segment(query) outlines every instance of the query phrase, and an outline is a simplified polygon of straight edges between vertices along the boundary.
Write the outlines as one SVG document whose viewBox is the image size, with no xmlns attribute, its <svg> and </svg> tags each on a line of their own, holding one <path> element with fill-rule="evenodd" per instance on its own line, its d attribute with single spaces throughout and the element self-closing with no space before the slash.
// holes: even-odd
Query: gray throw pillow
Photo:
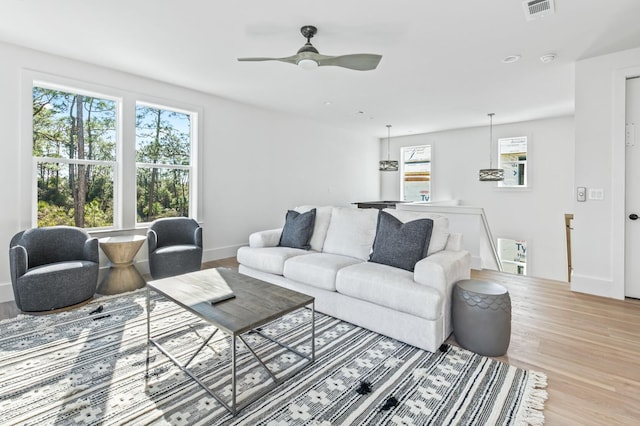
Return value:
<svg viewBox="0 0 640 426">
<path fill-rule="evenodd" d="M 316 210 L 315 208 L 304 213 L 300 213 L 289 209 L 286 215 L 285 224 L 279 242 L 279 246 L 304 249 L 308 250 L 311 248 L 309 243 L 314 229 Z"/>
<path fill-rule="evenodd" d="M 403 269 L 413 272 L 416 262 L 426 257 L 433 227 L 433 219 L 419 219 L 404 223 L 390 214 L 380 210 L 378 217 L 377 229 L 370 261 Z"/>
</svg>

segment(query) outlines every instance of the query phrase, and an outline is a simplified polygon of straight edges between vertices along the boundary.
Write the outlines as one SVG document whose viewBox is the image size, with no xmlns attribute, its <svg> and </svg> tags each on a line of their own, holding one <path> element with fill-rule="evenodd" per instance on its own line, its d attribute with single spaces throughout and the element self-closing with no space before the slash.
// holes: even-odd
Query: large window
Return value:
<svg viewBox="0 0 640 426">
<path fill-rule="evenodd" d="M 401 197 L 402 201 L 430 201 L 431 197 L 431 145 L 423 145 L 421 146 L 401 147 Z"/>
<path fill-rule="evenodd" d="M 67 225 L 104 230 L 115 229 L 127 229 L 164 217 L 178 216 L 193 217 L 197 215 L 195 192 L 196 184 L 197 121 L 199 113 L 170 106 L 160 106 L 138 100 L 134 94 L 105 88 L 94 91 L 79 83 L 80 89 L 34 79 L 30 89 L 32 100 L 32 122 L 33 194 L 32 213 L 35 226 Z"/>
<path fill-rule="evenodd" d="M 32 90 L 33 102 L 33 142 L 32 151 L 37 184 L 37 226 L 67 225 L 91 228 L 112 227 L 114 223 L 114 178 L 116 170 L 117 124 L 117 101 L 105 97 L 61 90 L 43 85 L 35 85 Z"/>
<path fill-rule="evenodd" d="M 191 114 L 154 106 L 138 104 L 136 108 L 137 195 L 137 223 L 150 222 L 160 217 L 189 216 L 189 202 L 191 171 L 191 161 L 192 119 Z"/>
</svg>

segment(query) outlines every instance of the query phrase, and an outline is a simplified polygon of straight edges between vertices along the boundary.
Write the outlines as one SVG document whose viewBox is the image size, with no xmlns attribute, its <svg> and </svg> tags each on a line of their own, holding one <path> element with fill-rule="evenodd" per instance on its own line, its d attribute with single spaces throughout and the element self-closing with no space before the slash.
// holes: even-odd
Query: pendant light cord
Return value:
<svg viewBox="0 0 640 426">
<path fill-rule="evenodd" d="M 489 165 L 490 169 L 493 169 L 493 163 L 492 158 L 493 160 L 492 149 L 492 139 L 493 141 L 492 132 L 492 120 L 495 113 L 489 113 L 488 115 L 490 118 L 490 137 L 489 141 L 490 147 L 489 151 L 490 159 Z"/>
<path fill-rule="evenodd" d="M 388 143 L 387 150 L 387 160 L 389 163 L 390 159 L 390 128 L 393 126 L 388 124 L 386 126 L 388 130 L 388 134 L 387 143 Z"/>
</svg>

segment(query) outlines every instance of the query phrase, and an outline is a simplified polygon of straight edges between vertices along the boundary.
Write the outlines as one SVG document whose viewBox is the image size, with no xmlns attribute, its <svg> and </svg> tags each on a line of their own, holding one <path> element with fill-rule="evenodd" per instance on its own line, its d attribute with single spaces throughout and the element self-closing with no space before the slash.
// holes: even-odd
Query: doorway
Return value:
<svg viewBox="0 0 640 426">
<path fill-rule="evenodd" d="M 640 263 L 638 259 L 640 252 L 640 77 L 626 79 L 626 86 L 625 141 L 625 266 L 625 297 L 640 298 Z"/>
</svg>

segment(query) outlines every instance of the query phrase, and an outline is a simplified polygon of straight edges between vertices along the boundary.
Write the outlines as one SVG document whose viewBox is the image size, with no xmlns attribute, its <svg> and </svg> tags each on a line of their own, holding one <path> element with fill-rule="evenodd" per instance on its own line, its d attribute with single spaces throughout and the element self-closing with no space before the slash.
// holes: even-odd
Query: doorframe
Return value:
<svg viewBox="0 0 640 426">
<path fill-rule="evenodd" d="M 626 153 L 625 132 L 626 110 L 626 82 L 628 78 L 640 76 L 640 67 L 630 67 L 617 70 L 613 73 L 612 110 L 612 186 L 611 190 L 612 196 L 612 267 L 613 283 L 621 283 L 614 296 L 620 299 L 625 299 L 626 287 L 625 277 L 626 273 L 625 252 L 626 204 Z"/>
</svg>

